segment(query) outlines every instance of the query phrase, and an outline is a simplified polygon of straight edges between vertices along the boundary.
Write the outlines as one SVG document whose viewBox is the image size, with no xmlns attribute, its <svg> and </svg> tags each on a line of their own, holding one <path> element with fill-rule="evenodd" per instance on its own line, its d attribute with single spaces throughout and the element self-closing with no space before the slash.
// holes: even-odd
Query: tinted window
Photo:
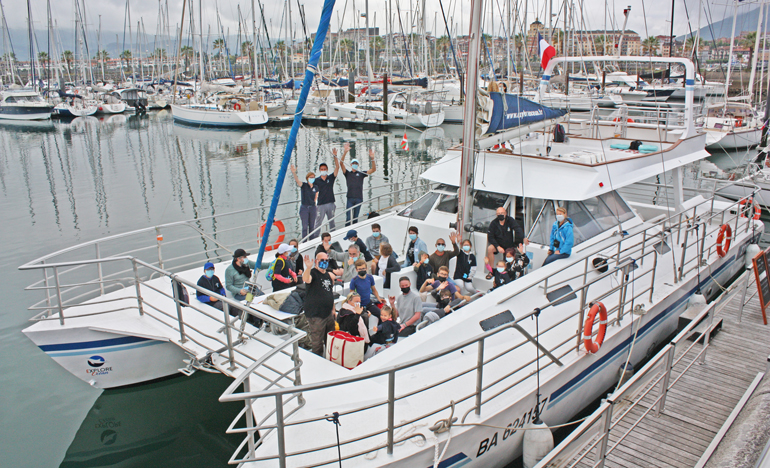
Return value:
<svg viewBox="0 0 770 468">
<path fill-rule="evenodd" d="M 437 211 L 449 213 L 458 213 L 458 198 L 456 194 L 452 195 L 446 194 L 441 194 L 439 202 L 436 208 Z"/>
<path fill-rule="evenodd" d="M 567 210 L 568 216 L 573 221 L 574 243 L 576 245 L 600 233 L 604 230 L 590 214 L 581 202 L 570 201 L 562 204 Z"/>
<path fill-rule="evenodd" d="M 440 194 L 433 192 L 429 192 L 429 193 L 420 198 L 407 208 L 398 214 L 402 216 L 421 220 L 425 220 Z"/>
<path fill-rule="evenodd" d="M 540 213 L 540 216 L 530 233 L 528 237 L 531 242 L 542 245 L 550 245 L 550 234 L 552 226 L 555 220 L 555 209 L 551 200 L 545 201 L 544 206 Z"/>
<path fill-rule="evenodd" d="M 487 232 L 490 223 L 496 216 L 496 212 L 497 208 L 504 206 L 509 196 L 502 194 L 476 191 L 474 197 L 472 216 L 474 229 L 479 232 Z"/>
<path fill-rule="evenodd" d="M 629 206 L 625 202 L 617 193 L 613 191 L 599 197 L 607 206 L 618 219 L 620 222 L 624 222 L 635 217 Z"/>
</svg>

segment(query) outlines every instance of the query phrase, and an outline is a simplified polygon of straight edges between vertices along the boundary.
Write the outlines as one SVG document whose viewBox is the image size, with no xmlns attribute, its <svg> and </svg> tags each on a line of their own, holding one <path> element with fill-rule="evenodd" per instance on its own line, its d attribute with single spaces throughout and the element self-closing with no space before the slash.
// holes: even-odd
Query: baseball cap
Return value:
<svg viewBox="0 0 770 468">
<path fill-rule="evenodd" d="M 213 269 L 215 268 L 213 263 L 211 262 L 206 262 L 204 266 L 204 271 L 206 270 Z"/>
<path fill-rule="evenodd" d="M 355 230 L 349 230 L 343 240 L 347 240 L 353 237 L 358 237 L 357 235 L 357 231 Z"/>
<path fill-rule="evenodd" d="M 236 250 L 233 255 L 234 258 L 237 258 L 250 255 L 250 253 L 247 253 L 244 249 L 240 248 Z"/>
<path fill-rule="evenodd" d="M 277 249 L 277 253 L 280 254 L 282 254 L 291 251 L 291 246 L 287 244 L 283 243 L 279 245 L 279 246 Z"/>
</svg>

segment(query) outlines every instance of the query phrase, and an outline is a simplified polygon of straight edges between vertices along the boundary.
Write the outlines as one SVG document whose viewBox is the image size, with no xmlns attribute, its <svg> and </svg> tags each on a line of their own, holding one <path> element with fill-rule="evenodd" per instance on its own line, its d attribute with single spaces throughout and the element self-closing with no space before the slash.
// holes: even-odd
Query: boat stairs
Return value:
<svg viewBox="0 0 770 468">
<path fill-rule="evenodd" d="M 692 467 L 767 466 L 748 459 L 763 457 L 769 462 L 766 420 L 756 428 L 751 413 L 758 402 L 765 413 L 770 406 L 767 392 L 770 369 L 770 329 L 764 323 L 753 270 L 747 270 L 720 298 L 705 307 L 637 373 L 602 401 L 598 409 L 590 415 L 538 464 L 535 468 L 570 467 Z M 768 399 L 761 402 L 751 400 Z"/>
</svg>

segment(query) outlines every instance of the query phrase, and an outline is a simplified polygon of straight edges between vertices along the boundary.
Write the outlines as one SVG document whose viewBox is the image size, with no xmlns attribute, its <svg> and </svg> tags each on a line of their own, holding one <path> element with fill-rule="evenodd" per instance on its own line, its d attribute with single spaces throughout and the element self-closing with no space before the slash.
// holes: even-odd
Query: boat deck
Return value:
<svg viewBox="0 0 770 468">
<path fill-rule="evenodd" d="M 657 390 L 650 391 L 610 432 L 608 447 L 613 447 L 624 434 L 629 433 L 606 458 L 604 466 L 609 468 L 624 467 L 696 467 L 703 454 L 711 450 L 710 446 L 743 398 L 759 373 L 765 372 L 770 351 L 769 328 L 763 324 L 761 310 L 753 277 L 746 296 L 754 295 L 740 312 L 741 294 L 736 295 L 714 318 L 723 320 L 721 330 L 714 335 L 705 354 L 705 364 L 694 363 L 687 369 L 692 359 L 684 359 L 675 365 L 671 374 L 672 383 L 686 370 L 685 375 L 668 391 L 665 407 L 658 418 L 653 410 L 639 422 L 640 417 L 654 404 L 659 395 Z M 558 466 L 593 467 L 597 461 L 595 448 L 576 465 L 565 461 Z M 700 341 L 690 353 L 698 353 L 703 348 Z M 686 350 L 681 349 L 676 354 L 674 362 Z M 584 454 L 582 450 L 573 460 Z M 683 348 L 689 346 L 690 342 L 685 342 Z M 638 420 L 638 425 L 628 432 Z M 622 410 L 613 414 L 623 414 Z"/>
</svg>

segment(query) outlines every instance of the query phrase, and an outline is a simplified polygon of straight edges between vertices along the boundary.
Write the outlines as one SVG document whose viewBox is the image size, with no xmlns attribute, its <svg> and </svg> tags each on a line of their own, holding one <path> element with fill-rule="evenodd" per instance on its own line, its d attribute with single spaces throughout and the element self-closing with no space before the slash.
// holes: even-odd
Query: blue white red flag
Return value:
<svg viewBox="0 0 770 468">
<path fill-rule="evenodd" d="M 545 70 L 550 59 L 556 55 L 556 49 L 545 40 L 539 32 L 538 34 L 538 42 L 539 52 L 541 59 L 541 67 Z"/>
</svg>

